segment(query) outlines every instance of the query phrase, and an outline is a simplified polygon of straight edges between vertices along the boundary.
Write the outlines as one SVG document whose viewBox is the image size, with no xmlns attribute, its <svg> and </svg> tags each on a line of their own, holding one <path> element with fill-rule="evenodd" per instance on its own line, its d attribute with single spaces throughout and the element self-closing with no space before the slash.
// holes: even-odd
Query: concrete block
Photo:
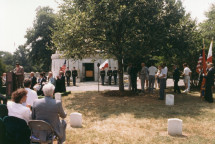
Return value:
<svg viewBox="0 0 215 144">
<path fill-rule="evenodd" d="M 184 122 L 180 119 L 174 118 L 170 118 L 172 119 L 168 119 L 168 134 L 171 135 L 182 135 L 182 122 Z"/>
<path fill-rule="evenodd" d="M 61 97 L 61 93 L 55 93 L 55 100 L 61 100 L 62 98 Z"/>
<path fill-rule="evenodd" d="M 166 105 L 174 105 L 174 95 L 170 94 L 166 94 L 166 100 L 165 98 Z"/>
<path fill-rule="evenodd" d="M 81 113 L 73 112 L 75 113 L 71 113 L 70 116 L 70 126 L 73 127 L 82 127 L 82 114 Z"/>
</svg>

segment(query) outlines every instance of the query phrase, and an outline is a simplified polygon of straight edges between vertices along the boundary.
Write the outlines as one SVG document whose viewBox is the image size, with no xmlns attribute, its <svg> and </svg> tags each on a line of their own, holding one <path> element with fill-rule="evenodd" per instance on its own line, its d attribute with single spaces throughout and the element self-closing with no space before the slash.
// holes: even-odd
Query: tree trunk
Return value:
<svg viewBox="0 0 215 144">
<path fill-rule="evenodd" d="M 119 91 L 122 91 L 120 92 L 124 91 L 124 82 L 123 69 L 122 59 L 120 58 L 118 58 L 118 66 L 119 80 Z"/>
</svg>

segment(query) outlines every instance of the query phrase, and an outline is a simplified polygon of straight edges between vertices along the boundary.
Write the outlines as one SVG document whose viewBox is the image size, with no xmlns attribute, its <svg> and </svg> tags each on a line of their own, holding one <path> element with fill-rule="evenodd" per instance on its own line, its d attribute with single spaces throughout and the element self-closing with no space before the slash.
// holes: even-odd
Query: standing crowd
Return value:
<svg viewBox="0 0 215 144">
<path fill-rule="evenodd" d="M 158 87 L 160 88 L 159 93 L 159 100 L 164 100 L 165 96 L 165 91 L 167 83 L 168 69 L 165 63 L 164 64 L 160 64 L 157 69 L 153 64 L 149 67 L 149 68 L 145 66 L 145 63 L 141 63 L 141 69 L 140 69 L 135 65 L 129 64 L 127 69 L 128 75 L 128 82 L 129 84 L 128 89 L 134 91 L 132 92 L 137 92 L 137 80 L 138 74 L 140 79 L 141 87 L 141 93 L 145 93 L 147 89 L 149 93 L 153 93 L 153 90 Z M 174 92 L 177 93 L 181 93 L 180 86 L 179 88 L 178 83 L 181 77 L 185 78 L 184 79 L 185 90 L 182 92 L 186 93 L 190 92 L 190 79 L 192 71 L 190 69 L 187 64 L 188 63 L 184 63 L 183 66 L 183 72 L 180 72 L 177 65 L 173 65 L 173 71 L 172 75 L 174 83 Z M 214 84 L 214 72 L 213 65 L 214 64 L 210 63 L 206 66 L 208 66 L 207 70 L 207 74 L 203 76 L 206 80 L 205 87 L 205 91 L 204 96 L 206 101 L 212 102 L 212 88 Z"/>
</svg>

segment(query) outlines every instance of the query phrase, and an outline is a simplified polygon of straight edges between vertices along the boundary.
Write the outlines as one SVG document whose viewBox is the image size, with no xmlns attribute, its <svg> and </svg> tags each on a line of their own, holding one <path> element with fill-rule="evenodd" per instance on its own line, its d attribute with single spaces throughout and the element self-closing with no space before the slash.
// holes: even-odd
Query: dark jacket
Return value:
<svg viewBox="0 0 215 144">
<path fill-rule="evenodd" d="M 105 76 L 105 70 L 101 70 L 100 73 L 101 78 L 103 76 Z"/>
<path fill-rule="evenodd" d="M 118 72 L 118 70 L 113 70 L 113 76 L 117 76 Z"/>
<path fill-rule="evenodd" d="M 111 78 L 112 74 L 112 70 L 108 70 L 107 72 L 107 76 L 110 76 Z"/>
<path fill-rule="evenodd" d="M 71 71 L 69 70 L 67 70 L 65 74 L 67 78 L 68 77 L 71 77 Z"/>
<path fill-rule="evenodd" d="M 72 70 L 72 77 L 77 77 L 78 76 L 77 71 L 78 70 Z"/>
<path fill-rule="evenodd" d="M 30 76 L 31 82 L 31 88 L 32 90 L 34 86 L 37 82 L 37 80 L 35 76 L 31 77 Z"/>
<path fill-rule="evenodd" d="M 209 69 L 209 70 L 206 76 L 204 76 L 206 79 L 206 87 L 209 86 L 214 86 L 214 72 L 215 74 L 214 68 L 213 68 Z"/>
<path fill-rule="evenodd" d="M 178 69 L 179 68 L 176 68 L 173 73 L 173 80 L 178 81 L 179 81 L 180 77 L 180 73 Z"/>
</svg>

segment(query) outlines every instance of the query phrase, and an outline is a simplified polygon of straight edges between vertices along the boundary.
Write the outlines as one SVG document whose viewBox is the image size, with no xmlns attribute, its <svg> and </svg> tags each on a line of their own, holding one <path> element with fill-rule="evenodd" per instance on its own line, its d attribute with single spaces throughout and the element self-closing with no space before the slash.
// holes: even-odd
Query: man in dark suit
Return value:
<svg viewBox="0 0 215 144">
<path fill-rule="evenodd" d="M 114 80 L 115 86 L 117 83 L 117 77 L 118 71 L 115 66 L 113 72 Z"/>
<path fill-rule="evenodd" d="M 207 66 L 208 70 L 207 75 L 204 76 L 205 75 L 203 75 L 206 79 L 205 88 L 205 100 L 209 102 L 209 103 L 213 103 L 213 98 L 212 89 L 214 85 L 214 75 L 215 71 L 214 70 L 212 62 L 211 64 L 210 62 Z"/>
<path fill-rule="evenodd" d="M 61 101 L 53 99 L 53 95 L 55 87 L 51 84 L 49 83 L 45 85 L 44 84 L 43 90 L 45 97 L 45 98 L 35 100 L 32 109 L 32 119 L 35 120 L 43 120 L 50 124 L 55 132 L 58 138 L 58 144 L 62 144 L 65 140 L 66 132 L 65 134 L 66 126 L 67 125 L 65 121 L 66 120 L 60 120 L 60 117 L 64 119 L 67 116 L 63 109 Z M 42 141 L 42 139 L 46 139 L 46 137 L 48 134 L 48 132 L 44 132 L 34 131 L 34 132 L 41 137 L 39 137 Z"/>
<path fill-rule="evenodd" d="M 42 89 L 46 81 L 45 77 L 44 79 L 44 74 L 42 73 L 40 73 L 40 78 L 38 82 L 38 83 L 40 86 L 40 88 L 38 92 L 37 90 L 37 95 L 43 95 L 43 93 Z"/>
<path fill-rule="evenodd" d="M 37 79 L 34 75 L 34 72 L 31 72 L 30 74 L 30 78 L 29 78 L 31 81 L 31 87 L 29 88 L 33 89 L 34 85 L 37 83 Z"/>
<path fill-rule="evenodd" d="M 111 85 L 112 74 L 113 74 L 110 66 L 107 72 L 108 80 L 109 85 Z"/>
<path fill-rule="evenodd" d="M 137 75 L 138 71 L 137 67 L 131 64 L 130 67 L 131 65 L 130 69 L 130 73 L 131 83 L 131 87 L 133 92 L 137 92 Z"/>
<path fill-rule="evenodd" d="M 76 78 L 78 75 L 77 71 L 75 67 L 74 66 L 72 72 L 73 82 L 73 86 L 76 86 Z"/>
<path fill-rule="evenodd" d="M 177 65 L 175 65 L 173 66 L 174 70 L 173 74 L 174 88 L 174 92 L 177 93 L 175 92 L 181 93 L 180 89 L 178 85 L 178 84 L 180 77 L 180 73 L 177 67 Z"/>
<path fill-rule="evenodd" d="M 105 73 L 104 66 L 100 72 L 101 79 L 102 81 L 102 85 L 104 85 L 105 75 Z"/>
<path fill-rule="evenodd" d="M 67 67 L 67 69 L 65 73 L 67 81 L 67 86 L 71 85 L 70 84 L 71 70 L 70 72 L 69 67 Z"/>
</svg>

